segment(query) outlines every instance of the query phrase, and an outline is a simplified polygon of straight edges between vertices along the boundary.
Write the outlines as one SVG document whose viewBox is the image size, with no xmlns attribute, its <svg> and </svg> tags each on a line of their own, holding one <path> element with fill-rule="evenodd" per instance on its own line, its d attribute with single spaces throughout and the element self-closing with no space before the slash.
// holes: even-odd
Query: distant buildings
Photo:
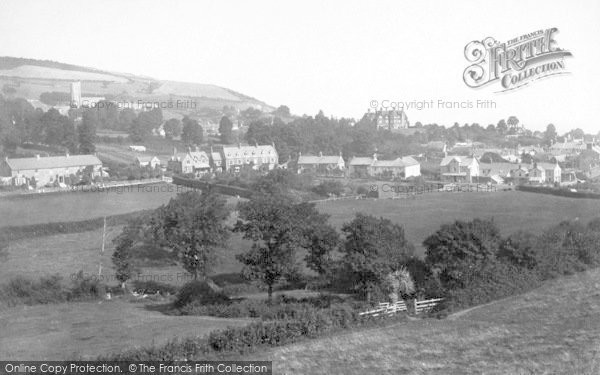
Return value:
<svg viewBox="0 0 600 375">
<path fill-rule="evenodd" d="M 525 165 L 514 163 L 480 163 L 481 181 L 489 181 L 493 183 L 503 183 L 509 181 L 516 183 L 543 184 L 559 184 L 563 182 L 563 172 L 560 166 L 556 163 L 545 163 L 541 162 Z M 574 177 L 570 174 L 564 178 L 572 181 Z"/>
<path fill-rule="evenodd" d="M 0 165 L 0 175 L 4 181 L 16 186 L 29 185 L 44 186 L 49 184 L 58 185 L 71 185 L 74 176 L 77 180 L 85 174 L 92 179 L 96 177 L 102 176 L 102 163 L 95 155 L 70 155 L 68 154 L 64 156 L 41 157 L 38 155 L 32 158 L 19 158 L 13 159 L 5 158 Z"/>
<path fill-rule="evenodd" d="M 70 104 L 72 108 L 78 108 L 83 107 L 87 108 L 96 106 L 98 102 L 105 100 L 105 97 L 82 97 L 81 82 L 80 81 L 76 82 L 72 82 L 70 86 L 70 90 L 71 98 Z"/>
<path fill-rule="evenodd" d="M 184 153 L 177 153 L 177 149 L 174 149 L 173 153 L 168 162 L 168 169 L 176 173 L 187 174 L 194 174 L 197 178 L 211 171 L 210 159 L 207 153 L 203 151 L 189 149 Z"/>
<path fill-rule="evenodd" d="M 310 171 L 318 173 L 331 173 L 335 171 L 345 171 L 345 163 L 340 152 L 340 155 L 325 156 L 320 152 L 318 156 L 307 155 L 303 155 L 300 153 L 297 163 L 298 173 L 301 173 L 306 171 Z"/>
<path fill-rule="evenodd" d="M 267 170 L 273 170 L 278 164 L 278 154 L 274 146 L 275 145 L 244 145 L 238 144 L 238 146 L 223 146 L 221 154 L 224 168 L 229 171 L 239 172 L 243 166 L 247 165 L 255 169 L 263 168 Z"/>
<path fill-rule="evenodd" d="M 398 177 L 403 178 L 416 177 L 421 175 L 420 170 L 420 163 L 410 156 L 402 157 L 392 160 L 378 160 L 376 153 L 371 157 L 355 157 L 350 160 L 348 171 L 350 175 L 360 177 L 373 176 L 390 177 L 394 178 Z"/>
<path fill-rule="evenodd" d="M 440 164 L 440 174 L 442 181 L 468 183 L 477 182 L 476 178 L 480 176 L 479 163 L 477 158 L 460 156 L 454 155 L 456 156 L 447 156 L 443 158 Z"/>
<path fill-rule="evenodd" d="M 407 116 L 403 110 L 385 110 L 381 109 L 373 112 L 369 109 L 365 116 L 366 119 L 374 123 L 377 127 L 379 129 L 396 130 L 409 128 L 409 124 Z"/>
<path fill-rule="evenodd" d="M 141 168 L 142 167 L 149 167 L 154 169 L 155 168 L 161 165 L 160 159 L 157 158 L 159 157 L 153 156 L 137 156 L 135 160 L 136 167 L 137 166 Z"/>
</svg>

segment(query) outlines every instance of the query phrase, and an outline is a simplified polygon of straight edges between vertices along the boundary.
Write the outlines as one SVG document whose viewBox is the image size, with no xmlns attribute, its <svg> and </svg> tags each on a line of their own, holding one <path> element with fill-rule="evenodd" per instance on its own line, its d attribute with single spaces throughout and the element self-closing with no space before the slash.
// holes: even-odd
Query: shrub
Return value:
<svg viewBox="0 0 600 375">
<path fill-rule="evenodd" d="M 0 288 L 0 300 L 9 306 L 13 306 L 21 304 L 30 305 L 63 302 L 67 300 L 69 296 L 68 291 L 63 287 L 61 278 L 57 275 L 43 277 L 36 281 L 23 277 L 16 277 Z"/>
<path fill-rule="evenodd" d="M 177 295 L 177 298 L 174 305 L 178 308 L 181 308 L 193 302 L 202 305 L 207 305 L 221 303 L 226 303 L 230 300 L 226 295 L 207 282 L 205 281 L 194 280 L 186 284 L 182 287 Z"/>
<path fill-rule="evenodd" d="M 69 299 L 74 300 L 95 299 L 102 296 L 106 293 L 106 289 L 104 285 L 99 282 L 99 280 L 91 278 L 85 278 L 82 270 L 78 272 L 76 279 L 72 280 L 72 285 L 69 292 Z"/>
</svg>

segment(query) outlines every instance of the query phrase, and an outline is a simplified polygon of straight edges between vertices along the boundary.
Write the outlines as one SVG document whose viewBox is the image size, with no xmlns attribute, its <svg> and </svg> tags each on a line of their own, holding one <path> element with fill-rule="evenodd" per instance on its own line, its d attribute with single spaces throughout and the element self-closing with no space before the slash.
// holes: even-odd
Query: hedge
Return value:
<svg viewBox="0 0 600 375">
<path fill-rule="evenodd" d="M 157 361 L 206 360 L 222 358 L 227 355 L 248 353 L 260 348 L 281 346 L 297 342 L 305 339 L 318 337 L 344 329 L 370 327 L 386 325 L 395 321 L 402 321 L 406 319 L 405 314 L 398 314 L 388 317 L 362 317 L 358 315 L 358 311 L 348 304 L 337 304 L 325 309 L 320 309 L 307 305 L 292 319 L 255 322 L 243 327 L 229 328 L 213 332 L 208 337 L 190 338 L 183 340 L 174 340 L 163 346 L 137 349 L 102 358 L 98 360 L 123 361 Z"/>
<path fill-rule="evenodd" d="M 527 186 L 523 185 L 517 185 L 516 189 L 521 191 L 537 193 L 547 194 L 566 197 L 575 198 L 600 199 L 600 194 L 596 193 L 586 192 L 575 192 L 565 189 L 560 189 L 548 187 Z"/>
</svg>

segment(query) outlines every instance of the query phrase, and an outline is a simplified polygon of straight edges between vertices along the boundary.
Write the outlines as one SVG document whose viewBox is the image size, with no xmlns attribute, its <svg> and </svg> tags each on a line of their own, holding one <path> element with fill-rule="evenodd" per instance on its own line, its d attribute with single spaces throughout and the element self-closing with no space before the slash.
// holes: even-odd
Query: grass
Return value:
<svg viewBox="0 0 600 375">
<path fill-rule="evenodd" d="M 101 254 L 102 234 L 102 229 L 81 233 L 61 234 L 15 241 L 11 241 L 6 250 L 0 252 L 0 283 L 5 283 L 14 277 L 21 276 L 36 279 L 44 275 L 58 274 L 64 279 L 68 280 L 81 269 L 86 276 L 96 277 L 110 285 L 118 285 L 114 277 L 115 273 L 111 259 L 114 248 L 112 241 L 121 231 L 121 226 L 108 227 L 106 235 L 105 252 Z M 176 285 L 181 285 L 191 280 L 189 274 L 176 264 L 157 267 L 140 267 L 140 275 L 135 278 L 142 280 L 153 280 Z M 238 273 L 241 268 L 241 264 L 235 260 L 235 254 L 247 248 L 239 235 L 233 235 L 230 241 L 229 248 L 218 251 L 217 263 L 214 270 L 214 274 Z M 97 276 L 101 264 L 102 276 Z"/>
<path fill-rule="evenodd" d="M 597 342 L 600 335 L 600 270 L 595 270 L 555 280 L 531 292 L 477 308 L 456 317 L 443 320 L 414 320 L 394 326 L 354 332 L 306 342 L 250 355 L 248 359 L 274 360 L 274 373 L 279 374 L 405 374 L 596 374 L 600 372 L 600 347 Z"/>
<path fill-rule="evenodd" d="M 345 222 L 350 221 L 355 213 L 359 212 L 387 218 L 404 226 L 406 236 L 416 247 L 419 254 L 424 254 L 422 243 L 425 238 L 439 229 L 441 225 L 457 220 L 471 220 L 475 218 L 493 218 L 504 236 L 520 230 L 524 230 L 536 233 L 564 220 L 573 220 L 577 218 L 585 222 L 600 215 L 600 200 L 588 199 L 576 199 L 531 193 L 510 191 L 504 192 L 499 191 L 492 193 L 433 193 L 418 195 L 415 199 L 341 200 L 318 203 L 317 207 L 322 211 L 331 215 L 331 221 L 338 229 Z"/>
<path fill-rule="evenodd" d="M 44 305 L 22 308 L 13 308 L 2 311 L 0 315 L 0 350 L 3 360 L 16 359 L 39 360 L 94 359 L 101 355 L 106 355 L 137 347 L 144 347 L 164 344 L 176 337 L 203 336 L 214 330 L 247 324 L 249 319 L 224 319 L 208 317 L 176 316 L 169 316 L 141 303 L 130 303 L 120 299 L 90 303 L 70 303 L 54 305 Z"/>
</svg>

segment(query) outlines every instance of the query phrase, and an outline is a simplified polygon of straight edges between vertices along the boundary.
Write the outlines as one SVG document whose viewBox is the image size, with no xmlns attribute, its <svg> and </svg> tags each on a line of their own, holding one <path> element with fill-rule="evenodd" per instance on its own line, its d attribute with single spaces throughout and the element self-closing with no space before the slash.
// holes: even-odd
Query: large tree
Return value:
<svg viewBox="0 0 600 375">
<path fill-rule="evenodd" d="M 170 118 L 172 119 L 167 120 L 164 125 L 165 137 L 168 139 L 173 139 L 174 137 L 178 137 L 181 135 L 182 131 L 182 122 L 178 119 L 174 118 Z"/>
<path fill-rule="evenodd" d="M 477 269 L 494 257 L 498 250 L 501 240 L 498 228 L 492 220 L 475 219 L 469 222 L 459 221 L 444 225 L 436 232 L 425 239 L 424 244 L 426 248 L 426 262 L 434 268 L 440 270 L 440 279 L 448 288 L 464 287 L 467 283 L 471 271 Z"/>
<path fill-rule="evenodd" d="M 183 142 L 190 145 L 198 145 L 202 143 L 203 139 L 203 131 L 202 127 L 198 124 L 197 120 L 191 119 L 189 117 L 185 116 L 182 121 L 183 125 L 182 135 L 181 136 Z"/>
<path fill-rule="evenodd" d="M 232 142 L 233 136 L 232 132 L 233 124 L 231 120 L 227 116 L 223 116 L 220 121 L 219 124 L 219 131 L 221 139 L 221 143 L 227 144 Z"/>
<path fill-rule="evenodd" d="M 342 262 L 353 279 L 356 291 L 365 295 L 369 301 L 373 292 L 384 285 L 386 277 L 392 272 L 397 270 L 414 255 L 414 246 L 406 239 L 403 227 L 393 223 L 388 219 L 375 217 L 358 213 L 353 220 L 342 227 L 342 231 L 345 235 L 346 239 L 342 250 L 344 254 Z"/>
<path fill-rule="evenodd" d="M 295 204 L 290 200 L 281 195 L 259 194 L 249 201 L 239 204 L 239 219 L 234 230 L 243 233 L 243 238 L 253 242 L 252 247 L 246 252 L 238 255 L 237 259 L 244 264 L 243 274 L 246 278 L 258 281 L 267 286 L 268 298 L 271 302 L 274 285 L 281 280 L 297 274 L 298 266 L 296 259 L 297 250 L 302 248 L 307 249 L 314 241 L 312 236 L 319 235 L 313 231 L 316 223 L 324 223 L 327 219 L 315 209 L 314 204 L 305 203 Z M 321 264 L 326 254 L 315 254 L 314 264 Z"/>
</svg>

